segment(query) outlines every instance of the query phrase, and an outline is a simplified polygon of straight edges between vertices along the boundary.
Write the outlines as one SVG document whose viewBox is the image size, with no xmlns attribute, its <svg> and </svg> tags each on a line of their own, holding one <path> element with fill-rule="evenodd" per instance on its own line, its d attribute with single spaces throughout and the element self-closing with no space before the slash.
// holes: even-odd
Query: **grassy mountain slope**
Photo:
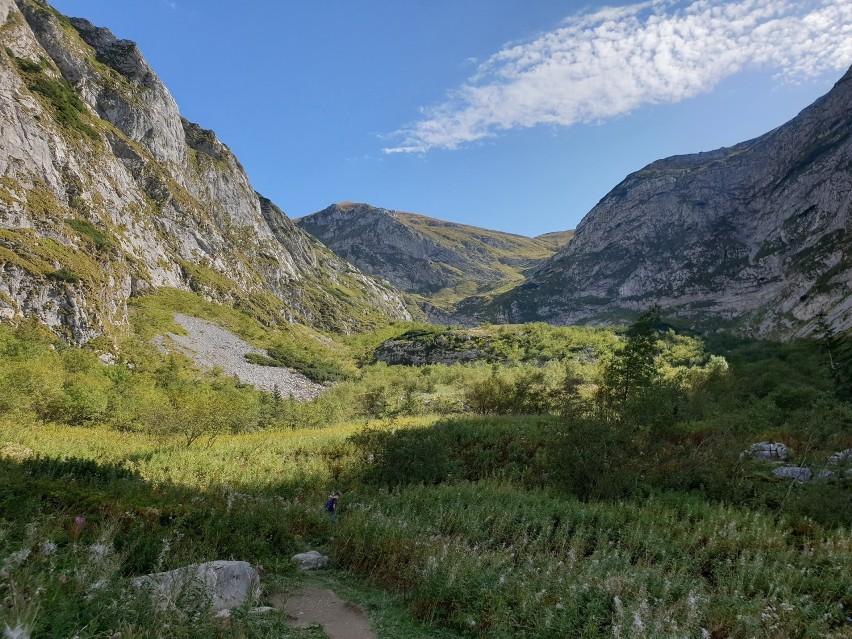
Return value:
<svg viewBox="0 0 852 639">
<path fill-rule="evenodd" d="M 526 272 L 555 253 L 554 240 L 542 240 L 435 219 L 421 215 L 347 202 L 333 205 L 324 210 L 297 220 L 299 226 L 315 236 L 333 251 L 368 273 L 385 279 L 402 290 L 409 292 L 423 307 L 433 306 L 452 313 L 454 303 L 471 295 L 489 295 L 521 282 Z"/>
<path fill-rule="evenodd" d="M 554 251 L 558 251 L 569 243 L 573 238 L 575 234 L 575 230 L 568 230 L 564 231 L 558 231 L 542 234 L 536 237 L 537 240 L 548 243 Z"/>
</svg>

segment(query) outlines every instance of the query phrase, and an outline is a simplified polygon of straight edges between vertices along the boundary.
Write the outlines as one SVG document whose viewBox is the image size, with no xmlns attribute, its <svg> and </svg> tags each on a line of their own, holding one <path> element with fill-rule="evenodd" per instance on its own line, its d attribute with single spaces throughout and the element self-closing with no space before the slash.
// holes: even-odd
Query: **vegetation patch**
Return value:
<svg viewBox="0 0 852 639">
<path fill-rule="evenodd" d="M 76 218 L 65 220 L 66 224 L 91 243 L 97 249 L 104 252 L 111 251 L 115 246 L 114 241 L 107 232 L 87 220 Z"/>
<path fill-rule="evenodd" d="M 95 142 L 101 138 L 98 131 L 85 121 L 88 119 L 88 112 L 82 100 L 68 81 L 63 78 L 50 78 L 41 74 L 30 73 L 28 77 L 28 89 L 43 96 L 53 108 L 54 114 L 60 125 L 84 135 Z"/>
</svg>

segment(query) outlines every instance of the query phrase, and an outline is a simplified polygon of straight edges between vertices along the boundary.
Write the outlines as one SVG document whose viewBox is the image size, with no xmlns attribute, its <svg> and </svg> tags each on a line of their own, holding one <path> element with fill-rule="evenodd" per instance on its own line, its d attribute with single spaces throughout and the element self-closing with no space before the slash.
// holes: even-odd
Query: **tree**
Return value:
<svg viewBox="0 0 852 639">
<path fill-rule="evenodd" d="M 634 396 L 650 386 L 661 377 L 656 361 L 660 349 L 656 327 L 659 322 L 661 309 L 656 305 L 641 314 L 633 324 L 627 329 L 625 346 L 614 355 L 604 368 L 598 392 L 598 400 L 607 415 L 618 417 L 626 403 Z"/>
<path fill-rule="evenodd" d="M 852 401 L 852 337 L 849 332 L 839 333 L 829 326 L 824 315 L 820 314 L 817 321 L 816 336 L 821 348 L 827 355 L 829 368 L 834 382 L 836 396 L 842 401 Z"/>
</svg>

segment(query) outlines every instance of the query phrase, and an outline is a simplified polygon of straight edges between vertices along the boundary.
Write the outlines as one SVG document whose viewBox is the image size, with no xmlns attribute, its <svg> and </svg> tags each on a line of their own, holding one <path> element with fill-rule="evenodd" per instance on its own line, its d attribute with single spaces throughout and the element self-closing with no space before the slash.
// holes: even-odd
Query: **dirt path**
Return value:
<svg viewBox="0 0 852 639">
<path fill-rule="evenodd" d="M 303 588 L 289 595 L 277 595 L 272 597 L 273 606 L 285 611 L 295 619 L 287 623 L 295 628 L 303 628 L 315 623 L 322 625 L 325 633 L 330 639 L 377 639 L 377 635 L 372 630 L 370 620 L 361 608 L 351 602 L 343 601 L 332 590 L 312 588 Z"/>
</svg>

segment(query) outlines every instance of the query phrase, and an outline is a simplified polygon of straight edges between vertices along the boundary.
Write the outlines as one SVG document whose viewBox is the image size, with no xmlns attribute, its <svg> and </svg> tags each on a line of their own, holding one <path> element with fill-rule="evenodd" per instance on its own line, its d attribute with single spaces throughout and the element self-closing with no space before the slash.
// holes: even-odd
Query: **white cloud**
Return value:
<svg viewBox="0 0 852 639">
<path fill-rule="evenodd" d="M 422 119 L 390 135 L 397 145 L 384 149 L 386 153 L 425 152 L 434 148 L 453 149 L 506 130 L 544 125 L 568 126 L 582 122 L 593 122 L 623 114 L 645 104 L 674 103 L 710 90 L 723 79 L 745 69 L 771 69 L 784 81 L 796 81 L 832 70 L 844 70 L 852 64 L 852 3 L 848 0 L 694 0 L 688 3 L 675 0 L 653 0 L 625 7 L 608 8 L 566 19 L 559 28 L 530 42 L 508 47 L 489 57 L 466 83 L 448 94 L 445 103 L 421 110 Z"/>
</svg>

